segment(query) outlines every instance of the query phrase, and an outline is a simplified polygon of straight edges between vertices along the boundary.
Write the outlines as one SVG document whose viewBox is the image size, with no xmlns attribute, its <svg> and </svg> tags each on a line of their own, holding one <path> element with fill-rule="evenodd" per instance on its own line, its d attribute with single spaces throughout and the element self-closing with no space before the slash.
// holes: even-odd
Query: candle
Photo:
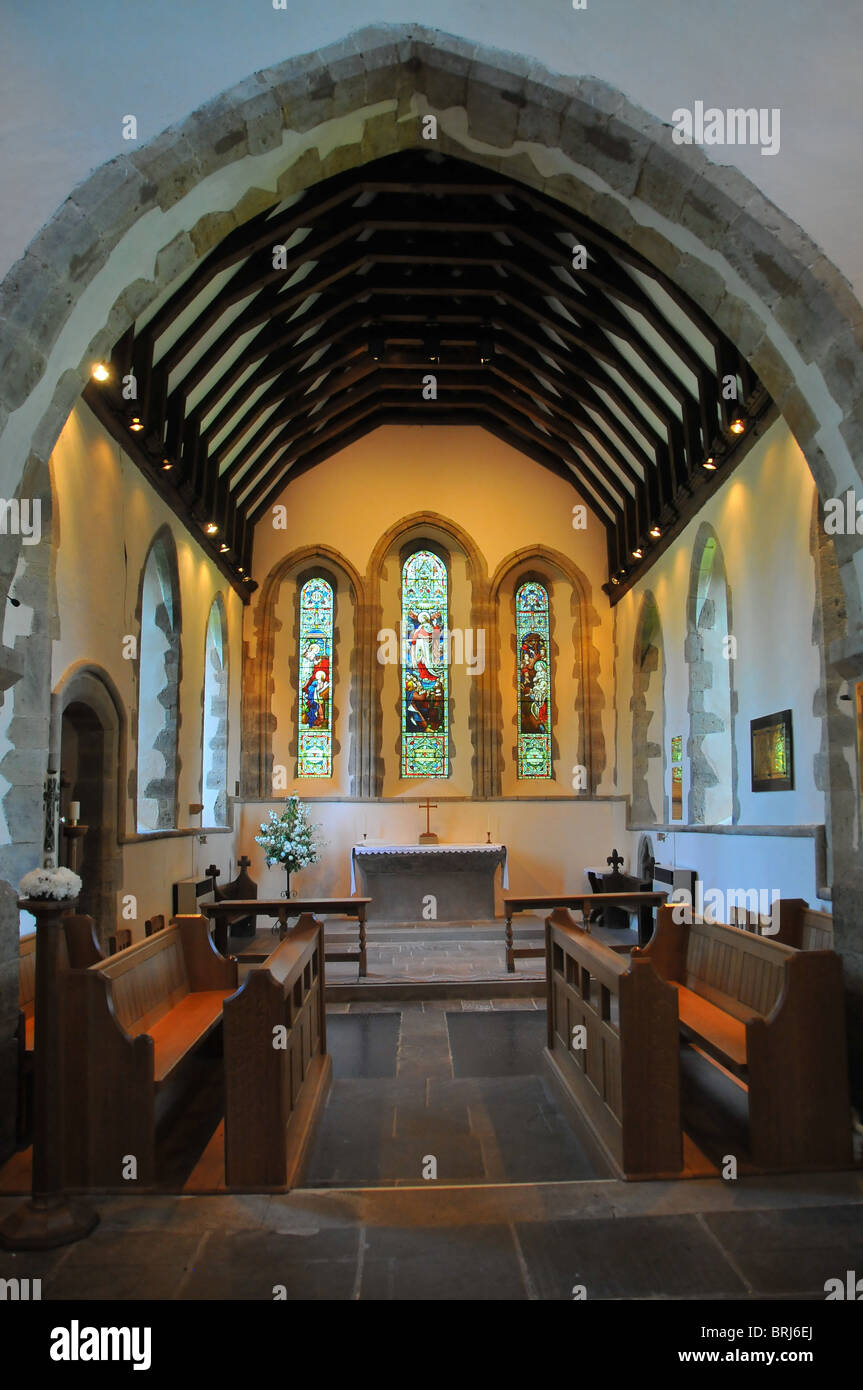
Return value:
<svg viewBox="0 0 863 1390">
<path fill-rule="evenodd" d="M 77 824 L 80 818 L 80 801 L 71 801 L 69 804 L 68 817 L 69 823 L 74 825 Z"/>
</svg>

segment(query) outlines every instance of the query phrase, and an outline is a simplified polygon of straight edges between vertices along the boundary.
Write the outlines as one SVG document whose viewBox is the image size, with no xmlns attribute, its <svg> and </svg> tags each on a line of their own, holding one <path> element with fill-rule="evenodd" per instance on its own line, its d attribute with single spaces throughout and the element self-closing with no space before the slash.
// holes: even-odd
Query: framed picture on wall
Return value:
<svg viewBox="0 0 863 1390">
<path fill-rule="evenodd" d="M 751 786 L 753 792 L 794 790 L 792 714 L 790 709 L 750 721 L 751 751 Z"/>
</svg>

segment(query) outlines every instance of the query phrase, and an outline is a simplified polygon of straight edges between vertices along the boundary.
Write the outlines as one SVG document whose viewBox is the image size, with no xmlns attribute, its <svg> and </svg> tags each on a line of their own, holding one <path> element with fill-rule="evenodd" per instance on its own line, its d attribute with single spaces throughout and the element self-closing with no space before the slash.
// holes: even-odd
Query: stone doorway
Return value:
<svg viewBox="0 0 863 1390">
<path fill-rule="evenodd" d="M 80 821 L 89 827 L 79 844 L 78 869 L 83 884 L 78 910 L 93 917 L 97 936 L 104 948 L 115 927 L 117 895 L 121 888 L 122 860 L 118 829 L 118 810 L 121 782 L 120 778 L 121 718 L 113 695 L 104 678 L 89 670 L 76 672 L 55 697 L 53 729 L 56 764 L 61 772 L 60 816 L 68 816 L 71 801 L 80 802 Z M 70 865 L 69 841 L 60 833 L 60 863 Z"/>
</svg>

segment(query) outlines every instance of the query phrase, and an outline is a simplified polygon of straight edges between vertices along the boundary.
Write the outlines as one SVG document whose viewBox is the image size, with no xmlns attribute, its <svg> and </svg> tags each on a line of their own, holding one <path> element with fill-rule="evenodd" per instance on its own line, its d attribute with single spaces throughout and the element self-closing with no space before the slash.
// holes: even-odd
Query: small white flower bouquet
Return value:
<svg viewBox="0 0 863 1390">
<path fill-rule="evenodd" d="M 315 831 L 321 827 L 310 824 L 307 809 L 296 795 L 292 795 L 284 812 L 277 816 L 273 811 L 269 811 L 269 821 L 261 824 L 262 834 L 255 837 L 255 842 L 264 849 L 267 866 L 280 864 L 290 873 L 317 862 L 318 846 L 315 840 Z"/>
<path fill-rule="evenodd" d="M 22 898 L 34 900 L 54 900 L 58 901 L 73 900 L 79 896 L 82 888 L 82 879 L 69 868 L 42 868 L 32 870 L 23 876 L 19 883 L 19 892 Z"/>
</svg>

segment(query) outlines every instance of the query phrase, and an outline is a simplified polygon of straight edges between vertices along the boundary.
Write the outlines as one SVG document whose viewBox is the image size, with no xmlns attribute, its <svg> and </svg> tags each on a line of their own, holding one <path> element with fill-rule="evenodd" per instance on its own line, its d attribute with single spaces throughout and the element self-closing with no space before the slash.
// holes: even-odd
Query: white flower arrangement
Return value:
<svg viewBox="0 0 863 1390">
<path fill-rule="evenodd" d="M 307 809 L 296 795 L 292 795 L 284 812 L 277 816 L 274 811 L 270 811 L 268 822 L 261 823 L 262 834 L 255 837 L 255 842 L 264 849 L 267 866 L 280 864 L 291 873 L 318 861 L 318 847 L 315 841 L 315 832 L 321 826 L 312 826 L 309 821 Z"/>
<path fill-rule="evenodd" d="M 60 901 L 76 899 L 80 894 L 82 887 L 82 879 L 69 868 L 47 868 L 43 867 L 32 870 L 23 876 L 19 883 L 19 892 L 23 898 L 38 900 L 55 900 Z"/>
</svg>

